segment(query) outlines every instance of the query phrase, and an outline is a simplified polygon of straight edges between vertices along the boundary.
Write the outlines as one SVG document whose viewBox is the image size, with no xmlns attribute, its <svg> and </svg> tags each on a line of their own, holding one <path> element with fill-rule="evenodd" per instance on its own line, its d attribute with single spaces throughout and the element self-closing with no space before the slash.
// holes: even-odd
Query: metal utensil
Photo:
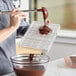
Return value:
<svg viewBox="0 0 76 76">
<path fill-rule="evenodd" d="M 12 11 L 4 11 L 0 10 L 0 14 L 8 14 Z M 21 10 L 19 11 L 26 12 L 37 12 L 37 10 Z"/>
</svg>

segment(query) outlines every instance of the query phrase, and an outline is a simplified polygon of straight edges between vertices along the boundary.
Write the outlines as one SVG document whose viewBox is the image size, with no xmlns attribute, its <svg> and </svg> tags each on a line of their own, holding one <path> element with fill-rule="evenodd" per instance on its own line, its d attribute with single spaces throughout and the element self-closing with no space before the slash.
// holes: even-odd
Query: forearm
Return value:
<svg viewBox="0 0 76 76">
<path fill-rule="evenodd" d="M 10 14 L 10 26 L 4 29 L 0 30 L 0 44 L 2 42 L 6 39 L 14 32 L 17 30 L 19 26 L 22 19 L 26 18 L 26 17 L 25 13 L 22 12 L 16 9 L 14 9 Z"/>
<path fill-rule="evenodd" d="M 15 27 L 8 27 L 6 28 L 5 28 L 1 30 L 0 31 L 0 44 L 2 42 L 9 37 L 12 33 L 16 31 L 17 28 Z"/>
</svg>

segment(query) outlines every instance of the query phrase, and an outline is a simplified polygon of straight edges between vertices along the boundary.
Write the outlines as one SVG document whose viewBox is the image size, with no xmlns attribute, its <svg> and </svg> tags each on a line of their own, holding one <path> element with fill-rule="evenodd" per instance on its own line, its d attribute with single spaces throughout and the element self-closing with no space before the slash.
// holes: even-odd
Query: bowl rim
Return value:
<svg viewBox="0 0 76 76">
<path fill-rule="evenodd" d="M 40 56 L 39 62 L 35 61 L 30 61 L 24 62 L 26 61 L 21 61 L 22 59 L 25 60 L 27 59 L 24 59 L 30 55 L 16 55 L 12 57 L 11 58 L 11 62 L 17 64 L 31 64 L 29 63 L 34 64 L 42 64 L 50 62 L 50 57 L 49 56 L 45 54 L 46 55 L 34 55 L 34 57 L 39 56 Z M 21 59 L 21 57 L 22 57 L 22 58 Z M 23 57 L 24 57 L 24 58 L 23 59 Z M 43 58 L 42 59 L 42 57 L 43 57 Z M 44 59 L 44 57 L 45 57 L 45 58 Z M 19 58 L 20 58 L 20 59 L 19 60 Z"/>
</svg>

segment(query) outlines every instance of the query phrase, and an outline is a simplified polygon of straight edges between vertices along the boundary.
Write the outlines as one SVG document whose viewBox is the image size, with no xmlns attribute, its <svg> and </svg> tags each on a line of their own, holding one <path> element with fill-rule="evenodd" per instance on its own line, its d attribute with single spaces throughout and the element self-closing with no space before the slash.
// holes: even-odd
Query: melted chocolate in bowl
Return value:
<svg viewBox="0 0 76 76">
<path fill-rule="evenodd" d="M 45 71 L 45 70 L 44 66 L 27 66 L 22 68 L 18 67 L 14 67 L 15 72 L 17 75 L 18 76 L 43 76 L 43 75 Z"/>
<path fill-rule="evenodd" d="M 18 57 L 17 55 L 17 57 L 13 57 L 12 60 L 12 62 L 14 66 L 14 70 L 17 76 L 43 76 L 45 72 L 46 69 L 45 68 L 46 63 L 48 63 L 49 59 L 47 56 L 37 56 L 32 55 L 28 56 L 22 56 Z M 31 58 L 32 56 L 32 60 Z"/>
</svg>

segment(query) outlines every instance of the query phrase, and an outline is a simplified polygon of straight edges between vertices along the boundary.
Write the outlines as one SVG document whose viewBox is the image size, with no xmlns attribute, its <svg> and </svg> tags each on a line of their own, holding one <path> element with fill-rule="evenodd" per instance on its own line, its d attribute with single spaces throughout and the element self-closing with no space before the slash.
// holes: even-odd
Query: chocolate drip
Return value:
<svg viewBox="0 0 76 76">
<path fill-rule="evenodd" d="M 30 54 L 29 56 L 29 60 L 32 61 L 34 56 L 34 54 Z"/>
</svg>

